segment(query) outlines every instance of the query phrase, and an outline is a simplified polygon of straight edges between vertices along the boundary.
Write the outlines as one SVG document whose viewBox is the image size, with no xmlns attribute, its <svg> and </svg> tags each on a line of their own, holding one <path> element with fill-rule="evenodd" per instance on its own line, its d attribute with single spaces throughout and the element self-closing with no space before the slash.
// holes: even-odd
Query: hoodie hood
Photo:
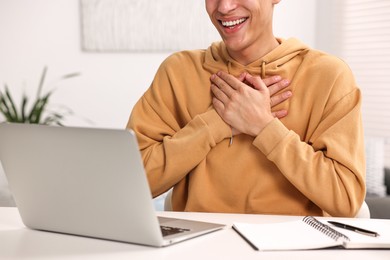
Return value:
<svg viewBox="0 0 390 260">
<path fill-rule="evenodd" d="M 224 42 L 214 42 L 207 50 L 204 65 L 205 68 L 213 73 L 216 71 L 226 71 L 231 74 L 237 76 L 245 71 L 253 75 L 259 75 L 263 78 L 267 76 L 278 74 L 281 67 L 298 55 L 308 51 L 309 47 L 304 44 L 300 41 L 294 38 L 286 40 L 278 38 L 277 39 L 280 45 L 276 48 L 261 58 L 245 66 L 240 64 L 231 58 L 225 46 Z"/>
</svg>

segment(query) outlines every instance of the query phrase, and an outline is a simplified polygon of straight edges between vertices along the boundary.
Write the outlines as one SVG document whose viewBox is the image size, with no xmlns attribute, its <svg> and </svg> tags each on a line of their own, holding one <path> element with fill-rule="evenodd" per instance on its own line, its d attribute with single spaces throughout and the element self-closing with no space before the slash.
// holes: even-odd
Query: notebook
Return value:
<svg viewBox="0 0 390 260">
<path fill-rule="evenodd" d="M 132 243 L 161 247 L 221 229 L 224 225 L 209 223 L 157 217 L 148 184 L 135 135 L 132 131 L 125 130 L 50 126 L 2 123 L 0 127 L 0 159 L 23 222 L 29 228 Z"/>
<path fill-rule="evenodd" d="M 239 233 L 254 249 L 262 251 L 277 250 L 305 250 L 314 249 L 333 248 L 337 247 L 347 249 L 389 248 L 390 248 L 390 222 L 386 222 L 376 219 L 342 219 L 341 222 L 365 229 L 377 231 L 379 236 L 370 236 L 330 225 L 326 222 L 313 217 L 307 216 L 300 220 L 265 224 L 234 223 L 233 229 Z"/>
</svg>

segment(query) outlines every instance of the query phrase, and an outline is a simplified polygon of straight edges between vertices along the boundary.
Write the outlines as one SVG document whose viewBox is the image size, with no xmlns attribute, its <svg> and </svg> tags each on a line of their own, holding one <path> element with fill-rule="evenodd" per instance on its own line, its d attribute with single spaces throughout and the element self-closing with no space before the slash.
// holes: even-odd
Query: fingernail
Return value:
<svg viewBox="0 0 390 260">
<path fill-rule="evenodd" d="M 281 80 L 281 76 L 277 75 L 278 76 L 274 76 L 274 80 L 276 81 L 280 81 Z"/>
<path fill-rule="evenodd" d="M 290 83 L 290 81 L 285 79 L 286 80 L 284 80 L 280 83 L 284 86 L 288 86 Z"/>
</svg>

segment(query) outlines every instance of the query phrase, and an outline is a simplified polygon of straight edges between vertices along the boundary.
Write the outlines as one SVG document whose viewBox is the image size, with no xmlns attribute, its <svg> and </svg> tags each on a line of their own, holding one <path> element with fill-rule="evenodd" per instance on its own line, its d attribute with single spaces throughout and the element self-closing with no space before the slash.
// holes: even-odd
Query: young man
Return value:
<svg viewBox="0 0 390 260">
<path fill-rule="evenodd" d="M 173 187 L 172 204 L 173 210 L 302 215 L 354 216 L 362 204 L 365 194 L 365 168 L 363 134 L 361 119 L 361 94 L 347 65 L 339 59 L 312 49 L 295 39 L 284 40 L 274 37 L 272 27 L 273 8 L 281 0 L 206 0 L 206 8 L 212 22 L 222 37 L 222 42 L 212 44 L 207 50 L 178 52 L 166 59 L 159 69 L 151 86 L 135 106 L 127 127 L 136 131 L 153 196 L 157 196 Z M 286 86 L 288 90 L 277 95 L 273 93 Z M 293 97 L 288 99 L 292 91 Z"/>
</svg>

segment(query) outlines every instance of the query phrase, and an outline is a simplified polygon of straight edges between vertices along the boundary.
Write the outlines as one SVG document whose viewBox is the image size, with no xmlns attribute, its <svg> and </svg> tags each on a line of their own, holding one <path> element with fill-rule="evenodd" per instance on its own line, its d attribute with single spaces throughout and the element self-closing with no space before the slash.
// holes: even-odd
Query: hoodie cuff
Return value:
<svg viewBox="0 0 390 260">
<path fill-rule="evenodd" d="M 208 127 L 211 135 L 215 141 L 216 144 L 226 139 L 231 137 L 232 133 L 231 127 L 223 121 L 216 111 L 216 110 L 212 109 L 200 115 L 200 117 L 205 123 Z"/>
<path fill-rule="evenodd" d="M 268 156 L 284 138 L 288 135 L 289 131 L 281 122 L 281 121 L 275 118 L 263 129 L 255 139 L 253 143 L 260 151 L 264 153 L 264 155 Z"/>
</svg>

